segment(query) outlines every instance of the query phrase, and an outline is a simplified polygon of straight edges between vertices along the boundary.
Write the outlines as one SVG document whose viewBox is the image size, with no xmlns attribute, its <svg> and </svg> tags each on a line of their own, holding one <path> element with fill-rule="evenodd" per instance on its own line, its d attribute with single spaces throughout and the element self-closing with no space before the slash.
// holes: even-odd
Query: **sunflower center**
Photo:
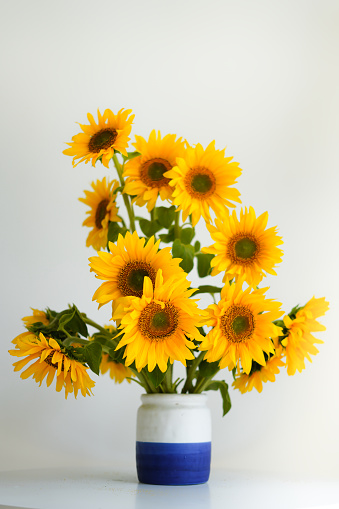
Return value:
<svg viewBox="0 0 339 509">
<path fill-rule="evenodd" d="M 260 246 L 257 239 L 254 235 L 245 233 L 239 233 L 232 238 L 231 238 L 228 244 L 227 250 L 227 254 L 233 263 L 238 264 L 244 265 L 251 264 L 257 259 L 260 251 Z"/>
<path fill-rule="evenodd" d="M 144 184 L 152 188 L 156 187 L 159 188 L 168 185 L 170 179 L 164 177 L 164 173 L 168 171 L 172 168 L 171 164 L 166 160 L 161 158 L 154 158 L 145 162 L 142 166 L 140 172 L 140 177 Z"/>
<path fill-rule="evenodd" d="M 239 305 L 231 305 L 226 312 L 221 318 L 220 325 L 221 330 L 228 340 L 233 343 L 238 343 L 246 341 L 251 338 L 255 328 L 255 322 L 254 315 L 248 307 Z"/>
<path fill-rule="evenodd" d="M 160 330 L 165 329 L 168 327 L 169 323 L 169 317 L 165 311 L 161 311 L 153 315 L 152 321 L 152 325 L 155 329 Z"/>
<path fill-rule="evenodd" d="M 238 241 L 237 241 L 234 247 L 237 257 L 244 259 L 252 258 L 257 250 L 257 246 L 256 242 L 249 238 L 246 237 L 242 239 Z"/>
<path fill-rule="evenodd" d="M 116 130 L 109 128 L 105 128 L 96 133 L 90 138 L 89 145 L 89 150 L 92 152 L 97 153 L 104 149 L 106 149 L 112 146 L 116 139 L 118 134 Z"/>
<path fill-rule="evenodd" d="M 121 270 L 118 276 L 118 287 L 124 296 L 136 296 L 141 298 L 143 293 L 143 281 L 146 276 L 150 278 L 154 287 L 156 272 L 152 266 L 149 263 L 141 261 L 132 261 L 125 264 L 125 265 Z"/>
<path fill-rule="evenodd" d="M 166 302 L 163 309 L 161 305 L 151 301 L 141 312 L 138 322 L 138 327 L 143 336 L 152 341 L 162 341 L 172 334 L 176 329 L 178 325 L 178 309 L 170 303 Z"/>
<path fill-rule="evenodd" d="M 95 215 L 95 224 L 97 228 L 98 229 L 102 229 L 102 222 L 106 215 L 107 209 L 108 203 L 109 205 L 109 200 L 105 199 L 98 204 Z"/>
<path fill-rule="evenodd" d="M 193 177 L 191 184 L 195 191 L 199 193 L 205 193 L 209 191 L 213 185 L 213 181 L 211 179 L 209 175 L 203 174 L 198 174 Z"/>
<path fill-rule="evenodd" d="M 54 353 L 55 352 L 51 352 L 45 359 L 44 361 L 49 365 L 56 369 L 58 369 L 58 363 L 53 363 L 52 360 Z M 63 373 L 64 369 L 64 360 L 62 360 L 62 365 L 61 370 Z"/>
<path fill-rule="evenodd" d="M 194 197 L 199 199 L 203 199 L 209 196 L 214 193 L 216 186 L 216 180 L 214 175 L 209 169 L 201 167 L 202 168 L 194 168 L 190 170 L 187 174 L 185 178 L 185 185 L 187 190 L 190 195 Z"/>
</svg>

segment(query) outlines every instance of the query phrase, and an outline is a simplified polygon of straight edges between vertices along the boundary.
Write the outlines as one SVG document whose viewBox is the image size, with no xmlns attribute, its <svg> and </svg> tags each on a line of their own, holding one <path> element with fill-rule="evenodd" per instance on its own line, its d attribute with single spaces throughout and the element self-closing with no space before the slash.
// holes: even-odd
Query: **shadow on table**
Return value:
<svg viewBox="0 0 339 509">
<path fill-rule="evenodd" d="M 210 509 L 210 496 L 209 485 L 208 484 L 183 486 L 160 486 L 154 485 L 138 484 L 136 492 L 136 500 L 135 509 L 168 509 L 172 509 L 176 505 L 178 509 L 184 508 L 187 509 L 191 508 L 198 509 Z"/>
</svg>

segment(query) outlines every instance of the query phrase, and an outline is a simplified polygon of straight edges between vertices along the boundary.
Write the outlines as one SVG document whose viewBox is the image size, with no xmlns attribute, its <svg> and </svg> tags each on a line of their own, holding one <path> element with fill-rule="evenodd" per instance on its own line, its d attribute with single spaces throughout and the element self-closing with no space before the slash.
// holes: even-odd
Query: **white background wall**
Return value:
<svg viewBox="0 0 339 509">
<path fill-rule="evenodd" d="M 98 311 L 91 298 L 98 285 L 87 264 L 94 251 L 85 247 L 88 230 L 81 227 L 87 208 L 77 200 L 92 181 L 106 174 L 101 165 L 94 169 L 89 164 L 72 169 L 71 158 L 63 155 L 64 143 L 79 131 L 75 121 L 86 123 L 86 114 L 98 110 L 132 108 L 136 116 L 133 133 L 147 137 L 152 128 L 181 135 L 191 143 L 207 144 L 215 138 L 217 148 L 225 148 L 244 169 L 238 185 L 244 205 L 252 205 L 258 214 L 268 210 L 270 226 L 278 225 L 284 240 L 284 261 L 278 269 L 278 276 L 267 278 L 270 296 L 282 302 L 285 310 L 312 297 L 327 297 L 332 309 L 322 320 L 328 330 L 318 335 L 326 342 L 304 372 L 290 378 L 283 372 L 274 384 L 266 384 L 262 394 L 232 392 L 233 410 L 222 420 L 219 395 L 210 394 L 214 426 L 213 466 L 298 476 L 304 475 L 333 477 L 339 475 L 338 418 L 338 245 L 339 2 L 327 0 L 246 1 L 154 0 L 133 1 L 15 0 L 3 3 L 1 20 L 2 92 L 1 121 L 1 265 L 2 269 L 0 462 L 1 470 L 48 466 L 130 463 L 132 469 L 134 457 L 135 416 L 141 390 L 137 385 L 114 386 L 107 375 L 97 380 L 94 398 L 65 399 L 52 388 L 38 387 L 32 379 L 23 382 L 11 367 L 14 360 L 7 354 L 11 340 L 23 330 L 20 318 L 30 313 L 30 307 L 61 309 L 74 302 L 83 311 L 105 324 L 109 320 L 109 306 Z M 204 245 L 212 243 L 206 235 Z"/>
</svg>

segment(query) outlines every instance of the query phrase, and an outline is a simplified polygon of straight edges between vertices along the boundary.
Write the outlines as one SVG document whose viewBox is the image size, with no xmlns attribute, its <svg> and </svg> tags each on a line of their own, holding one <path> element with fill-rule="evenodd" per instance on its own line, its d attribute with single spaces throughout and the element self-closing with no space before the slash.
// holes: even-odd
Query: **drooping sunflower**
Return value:
<svg viewBox="0 0 339 509">
<path fill-rule="evenodd" d="M 79 124 L 83 132 L 72 137 L 72 142 L 66 144 L 71 147 L 66 149 L 62 152 L 67 155 L 73 156 L 72 163 L 74 167 L 78 164 L 84 161 L 87 163 L 91 160 L 94 167 L 98 158 L 101 158 L 103 165 L 108 168 L 108 164 L 113 156 L 115 150 L 127 156 L 126 148 L 127 148 L 134 115 L 130 115 L 132 110 L 126 110 L 122 109 L 116 114 L 107 108 L 102 116 L 98 109 L 98 123 L 96 123 L 92 114 L 88 113 L 87 116 L 89 124 Z M 78 158 L 79 162 L 75 162 Z"/>
<path fill-rule="evenodd" d="M 264 354 L 274 353 L 274 348 L 271 338 L 278 336 L 281 332 L 281 328 L 277 326 L 272 322 L 280 317 L 282 313 L 280 309 L 281 304 L 271 299 L 266 299 L 264 293 L 268 288 L 253 290 L 249 287 L 243 291 L 243 280 L 239 279 L 236 283 L 231 284 L 227 283 L 221 291 L 221 299 L 218 304 L 212 304 L 207 308 L 208 317 L 205 324 L 213 327 L 200 345 L 199 350 L 206 351 L 205 359 L 210 362 L 220 361 L 219 365 L 221 369 L 231 365 L 237 367 L 240 373 L 240 361 L 243 370 L 246 374 L 250 373 L 253 360 L 264 367 L 266 363 Z"/>
<path fill-rule="evenodd" d="M 310 355 L 315 355 L 320 352 L 314 345 L 323 343 L 323 341 L 314 337 L 311 333 L 326 330 L 326 327 L 319 323 L 316 319 L 324 315 L 329 308 L 329 303 L 325 301 L 325 298 L 317 298 L 313 297 L 304 307 L 298 310 L 293 318 L 287 315 L 284 318 L 284 323 L 287 330 L 285 337 L 281 342 L 285 349 L 287 370 L 288 375 L 294 375 L 297 370 L 300 372 L 305 368 L 305 358 L 312 362 Z"/>
<path fill-rule="evenodd" d="M 184 275 L 174 275 L 165 282 L 160 269 L 157 273 L 154 288 L 150 278 L 144 277 L 143 296 L 139 298 L 132 298 L 124 316 L 121 321 L 120 327 L 123 336 L 117 347 L 119 349 L 126 346 L 124 355 L 126 367 L 134 362 L 138 371 L 147 366 L 150 372 L 158 365 L 162 372 L 166 371 L 169 362 L 177 360 L 186 366 L 186 359 L 194 359 L 191 349 L 195 346 L 192 340 L 202 341 L 202 337 L 197 328 L 200 324 L 201 314 L 194 299 L 189 298 L 195 290 L 189 289 L 189 284 Z"/>
<path fill-rule="evenodd" d="M 280 368 L 285 365 L 282 359 L 282 350 L 280 347 L 280 350 L 275 352 L 275 354 L 270 356 L 266 361 L 266 365 L 264 366 L 252 361 L 252 367 L 249 374 L 243 373 L 236 377 L 235 381 L 231 384 L 234 388 L 239 389 L 242 394 L 250 391 L 254 388 L 260 393 L 263 388 L 263 383 L 275 381 L 275 375 L 279 374 Z"/>
<path fill-rule="evenodd" d="M 253 287 L 257 286 L 267 273 L 275 275 L 274 266 L 282 261 L 282 250 L 276 247 L 284 242 L 277 234 L 276 227 L 266 229 L 269 213 L 265 212 L 256 218 L 254 208 L 240 210 L 240 220 L 238 220 L 235 211 L 230 214 L 215 219 L 216 226 L 207 223 L 208 229 L 215 243 L 209 247 L 202 248 L 203 252 L 217 255 L 211 260 L 212 276 L 225 271 L 224 281 L 235 278 L 244 277 L 246 282 Z"/>
<path fill-rule="evenodd" d="M 121 363 L 117 362 L 111 358 L 109 354 L 103 353 L 100 365 L 100 371 L 102 375 L 108 372 L 111 379 L 115 381 L 115 383 L 122 383 L 126 378 L 130 378 L 135 376 L 131 369 Z M 117 330 L 115 326 L 109 325 L 105 325 L 105 329 L 109 331 L 113 335 Z M 130 379 L 127 379 L 127 382 L 130 383 Z M 90 340 L 93 338 L 89 338 Z"/>
<path fill-rule="evenodd" d="M 95 383 L 89 376 L 87 372 L 87 368 L 79 362 L 68 357 L 61 349 L 57 341 L 52 338 L 46 337 L 41 333 L 37 337 L 35 334 L 27 332 L 18 336 L 12 341 L 16 346 L 16 350 L 9 350 L 10 354 L 17 357 L 24 357 L 24 359 L 18 361 L 13 364 L 15 367 L 14 371 L 19 371 L 31 361 L 35 361 L 26 370 L 21 373 L 21 378 L 25 379 L 31 376 L 41 386 L 43 380 L 47 375 L 46 384 L 50 386 L 56 374 L 56 389 L 58 392 L 65 388 L 65 396 L 67 400 L 68 394 L 74 392 L 74 396 L 77 397 L 79 389 L 84 396 L 93 394 L 91 390 Z"/>
<path fill-rule="evenodd" d="M 84 198 L 79 198 L 79 200 L 90 207 L 90 211 L 87 211 L 88 216 L 83 223 L 83 226 L 87 226 L 92 228 L 87 238 L 86 245 L 87 247 L 91 246 L 98 251 L 106 247 L 109 222 L 120 221 L 118 214 L 118 208 L 116 204 L 116 197 L 115 190 L 119 187 L 119 183 L 115 180 L 106 182 L 106 176 L 100 181 L 99 179 L 91 184 L 93 191 L 84 190 L 86 197 Z"/>
<path fill-rule="evenodd" d="M 145 238 L 139 238 L 137 232 L 131 233 L 127 232 L 124 238 L 120 233 L 116 244 L 109 243 L 110 253 L 102 252 L 98 252 L 98 256 L 89 258 L 91 271 L 95 272 L 97 278 L 105 281 L 96 291 L 93 297 L 100 305 L 113 301 L 122 297 L 134 296 L 141 297 L 143 289 L 143 282 L 145 277 L 149 277 L 154 285 L 158 269 L 162 268 L 165 281 L 174 274 L 185 274 L 179 266 L 181 259 L 172 258 L 170 251 L 170 247 L 159 250 L 159 246 L 160 240 L 154 243 L 154 236 L 150 238 L 145 246 Z"/>
<path fill-rule="evenodd" d="M 169 134 L 162 138 L 159 130 L 158 135 L 154 129 L 150 134 L 148 141 L 140 136 L 135 136 L 137 142 L 132 145 L 141 155 L 132 159 L 126 163 L 123 175 L 126 179 L 126 184 L 124 190 L 125 193 L 135 196 L 133 200 L 138 206 L 144 206 L 147 202 L 147 208 L 150 212 L 155 206 L 158 195 L 160 195 L 161 200 L 166 200 L 171 198 L 173 190 L 169 185 L 170 179 L 164 176 L 164 173 L 172 169 L 176 164 L 176 157 L 184 157 L 185 151 L 185 143 L 180 138 L 176 140 L 176 135 Z"/>
<path fill-rule="evenodd" d="M 43 324 L 43 325 L 47 325 L 49 324 L 49 320 L 47 317 L 46 313 L 37 309 L 31 308 L 33 312 L 33 315 L 24 317 L 23 316 L 22 321 L 23 321 L 25 326 L 28 327 L 33 324 L 39 322 Z"/>
<path fill-rule="evenodd" d="M 121 363 L 118 363 L 111 359 L 108 354 L 103 354 L 100 366 L 100 373 L 104 374 L 109 371 L 110 378 L 116 382 L 114 383 L 122 383 L 126 379 L 134 376 L 133 372 L 128 367 Z M 127 382 L 130 383 L 131 381 L 127 379 Z"/>
<path fill-rule="evenodd" d="M 174 187 L 172 198 L 173 204 L 177 206 L 177 211 L 182 210 L 182 218 L 185 223 L 188 215 L 192 214 L 192 223 L 194 227 L 197 224 L 201 216 L 207 221 L 211 221 L 210 208 L 212 208 L 217 216 L 221 215 L 224 211 L 225 207 L 234 207 L 233 202 L 241 203 L 239 190 L 231 187 L 235 183 L 237 178 L 242 173 L 238 163 L 231 161 L 233 157 L 225 157 L 225 150 L 216 150 L 213 141 L 205 149 L 199 144 L 194 148 L 188 147 L 184 158 L 177 158 L 177 165 L 163 175 L 171 180 L 169 185 Z"/>
</svg>

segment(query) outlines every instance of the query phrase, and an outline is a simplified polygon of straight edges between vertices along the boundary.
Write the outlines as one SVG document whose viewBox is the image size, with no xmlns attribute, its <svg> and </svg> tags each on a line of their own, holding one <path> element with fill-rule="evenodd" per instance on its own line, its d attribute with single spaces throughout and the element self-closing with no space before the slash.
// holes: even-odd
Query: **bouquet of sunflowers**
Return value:
<svg viewBox="0 0 339 509">
<path fill-rule="evenodd" d="M 14 364 L 16 372 L 26 367 L 21 378 L 33 377 L 40 386 L 45 378 L 48 387 L 56 376 L 56 390 L 75 394 L 90 395 L 95 384 L 88 373 L 108 373 L 117 382 L 135 380 L 148 393 L 199 393 L 210 390 L 220 390 L 223 402 L 223 414 L 227 413 L 231 406 L 227 382 L 213 377 L 227 367 L 233 387 L 244 393 L 255 388 L 261 393 L 264 382 L 274 381 L 281 368 L 286 367 L 290 376 L 305 369 L 305 360 L 318 353 L 315 343 L 323 343 L 311 333 L 326 329 L 316 320 L 329 309 L 325 298 L 312 298 L 303 306 L 296 306 L 285 316 L 279 302 L 264 296 L 268 288 L 259 286 L 267 274 L 275 275 L 275 266 L 282 261 L 281 239 L 275 227 L 267 228 L 268 212 L 257 215 L 252 207 L 229 211 L 241 202 L 239 191 L 234 187 L 241 172 L 239 165 L 211 142 L 205 149 L 198 143 L 195 147 L 173 134 L 163 136 L 153 129 L 148 139 L 135 135 L 134 151 L 127 151 L 134 116 L 130 110 L 121 110 L 116 114 L 107 109 L 102 116 L 98 110 L 98 122 L 88 113 L 88 124 L 80 125 L 82 132 L 75 135 L 64 153 L 73 157 L 73 167 L 82 162 L 103 165 L 118 178 L 95 180 L 80 201 L 89 207 L 83 226 L 90 228 L 86 245 L 97 250 L 97 255 L 89 258 L 91 270 L 101 282 L 93 297 L 100 306 L 111 304 L 114 325 L 104 326 L 96 323 L 74 305 L 58 312 L 48 308 L 44 311 L 33 309 L 33 315 L 23 318 L 26 331 L 13 340 L 15 347 L 9 354 L 21 358 Z M 223 287 L 192 283 L 186 279 L 195 266 L 200 279 L 210 275 L 223 274 Z M 195 238 L 199 220 L 204 220 L 211 237 L 211 246 L 202 246 Z M 173 379 L 173 361 L 178 361 L 186 367 L 186 378 Z M 198 307 L 199 294 L 209 294 L 213 302 L 205 310 Z M 137 216 L 135 206 L 148 208 L 149 218 Z M 117 206 L 124 205 L 125 213 Z"/>
</svg>

